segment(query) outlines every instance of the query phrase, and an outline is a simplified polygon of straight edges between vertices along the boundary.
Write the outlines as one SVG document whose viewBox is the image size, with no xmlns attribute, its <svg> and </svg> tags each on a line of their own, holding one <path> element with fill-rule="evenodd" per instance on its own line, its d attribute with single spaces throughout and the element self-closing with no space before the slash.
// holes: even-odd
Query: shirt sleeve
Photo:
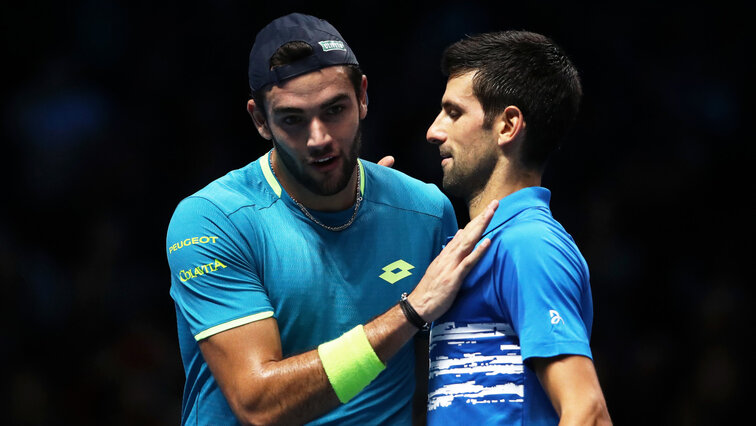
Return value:
<svg viewBox="0 0 756 426">
<path fill-rule="evenodd" d="M 168 228 L 166 250 L 171 273 L 171 288 L 170 293 L 176 304 L 177 312 L 185 318 L 194 337 L 198 341 L 223 331 L 255 321 L 273 316 L 273 309 L 259 276 L 248 240 L 241 235 L 233 222 L 209 200 L 198 197 L 190 197 L 181 202 L 174 213 Z"/>
<path fill-rule="evenodd" d="M 546 237 L 526 233 L 517 242 L 504 243 L 509 247 L 501 247 L 500 251 L 506 253 L 498 259 L 501 263 L 497 268 L 497 279 L 502 301 L 508 309 L 514 330 L 519 337 L 523 361 L 532 357 L 550 357 L 570 354 L 592 357 L 589 340 L 592 317 L 592 304 L 587 269 L 577 250 Z"/>
</svg>

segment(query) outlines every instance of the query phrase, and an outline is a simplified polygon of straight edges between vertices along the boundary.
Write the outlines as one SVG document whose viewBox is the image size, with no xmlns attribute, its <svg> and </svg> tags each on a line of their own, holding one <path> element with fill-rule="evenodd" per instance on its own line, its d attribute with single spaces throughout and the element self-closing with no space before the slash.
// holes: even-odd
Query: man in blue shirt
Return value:
<svg viewBox="0 0 756 426">
<path fill-rule="evenodd" d="M 360 122 L 367 114 L 367 83 L 349 46 L 331 24 L 308 15 L 292 14 L 275 20 L 259 32 L 250 54 L 249 79 L 253 97 L 246 106 L 262 138 L 272 141 L 273 149 L 252 163 L 221 178 L 179 203 L 169 225 L 166 248 L 172 281 L 170 293 L 175 302 L 180 347 L 186 375 L 181 424 L 392 424 L 410 424 L 415 359 L 412 346 L 406 344 L 426 322 L 435 319 L 449 307 L 461 281 L 488 245 L 472 250 L 495 210 L 495 202 L 438 254 L 445 237 L 457 230 L 451 203 L 435 186 L 427 185 L 391 169 L 358 159 L 360 144 Z"/>
<path fill-rule="evenodd" d="M 444 188 L 451 194 L 465 198 L 472 219 L 493 199 L 501 202 L 484 235 L 492 244 L 464 281 L 452 308 L 434 322 L 431 332 L 428 414 L 428 424 L 488 424 L 527 425 L 574 424 L 611 424 L 593 364 L 589 342 L 593 312 L 587 264 L 570 236 L 552 216 L 549 207 L 550 191 L 539 186 L 547 158 L 556 147 L 575 118 L 582 92 L 577 71 L 562 50 L 546 37 L 531 32 L 511 31 L 471 36 L 452 45 L 443 54 L 442 69 L 449 77 L 441 105 L 442 109 L 427 133 L 428 141 L 439 146 Z"/>
</svg>

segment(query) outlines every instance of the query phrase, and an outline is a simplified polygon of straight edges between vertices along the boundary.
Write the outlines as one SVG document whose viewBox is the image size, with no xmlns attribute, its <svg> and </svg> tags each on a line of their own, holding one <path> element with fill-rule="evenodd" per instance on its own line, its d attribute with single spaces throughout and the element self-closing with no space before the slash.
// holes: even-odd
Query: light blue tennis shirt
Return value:
<svg viewBox="0 0 756 426">
<path fill-rule="evenodd" d="M 483 237 L 491 239 L 491 246 L 466 278 L 451 309 L 436 321 L 431 329 L 428 416 L 428 425 L 484 424 L 489 425 L 557 425 L 559 418 L 535 373 L 526 361 L 533 357 L 550 357 L 567 354 L 592 357 L 589 342 L 593 313 L 588 267 L 572 238 L 552 216 L 549 208 L 550 192 L 542 187 L 529 187 L 516 192 L 502 199 Z"/>
<path fill-rule="evenodd" d="M 284 357 L 308 351 L 381 314 L 398 302 L 402 293 L 412 291 L 440 249 L 446 236 L 455 234 L 457 224 L 451 203 L 434 185 L 424 184 L 397 171 L 360 160 L 362 204 L 352 225 L 339 233 L 326 230 L 304 215 L 273 176 L 266 154 L 256 161 L 217 180 L 179 204 L 169 225 L 166 250 L 171 272 L 171 295 L 175 302 L 180 349 L 186 375 L 182 407 L 182 424 L 225 425 L 237 422 L 201 354 L 197 342 L 237 326 L 272 317 L 278 321 Z M 414 356 L 412 344 L 408 344 L 388 362 L 387 367 L 371 384 L 350 401 L 317 420 L 312 424 L 411 424 L 411 399 L 414 388 Z M 323 223 L 334 226 L 347 222 L 353 213 L 353 207 L 339 212 L 311 212 Z"/>
</svg>

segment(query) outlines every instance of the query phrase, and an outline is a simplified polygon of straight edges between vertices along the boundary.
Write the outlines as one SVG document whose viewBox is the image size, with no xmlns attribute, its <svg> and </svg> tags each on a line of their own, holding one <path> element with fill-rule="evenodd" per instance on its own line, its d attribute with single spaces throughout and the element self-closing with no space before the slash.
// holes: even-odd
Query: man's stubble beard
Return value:
<svg viewBox="0 0 756 426">
<path fill-rule="evenodd" d="M 312 193 L 322 196 L 328 196 L 336 194 L 345 188 L 348 184 L 356 167 L 357 161 L 361 148 L 361 131 L 362 123 L 360 122 L 350 150 L 342 159 L 341 177 L 336 182 L 322 181 L 318 181 L 308 174 L 302 171 L 296 160 L 280 147 L 280 143 L 272 136 L 272 141 L 278 155 L 286 168 L 298 183 L 302 185 Z"/>
<path fill-rule="evenodd" d="M 444 189 L 449 195 L 463 199 L 469 204 L 470 201 L 481 193 L 487 184 L 497 163 L 497 159 L 493 152 L 483 152 L 484 155 L 472 164 L 466 164 L 454 158 L 453 166 L 450 170 L 443 173 L 442 185 Z"/>
</svg>

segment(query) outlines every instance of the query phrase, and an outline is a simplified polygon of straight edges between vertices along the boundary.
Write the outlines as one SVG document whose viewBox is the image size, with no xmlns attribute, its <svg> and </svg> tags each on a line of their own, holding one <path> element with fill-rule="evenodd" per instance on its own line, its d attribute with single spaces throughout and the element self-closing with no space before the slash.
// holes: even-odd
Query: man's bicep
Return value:
<svg viewBox="0 0 756 426">
<path fill-rule="evenodd" d="M 598 399 L 603 403 L 603 396 L 593 362 L 590 358 L 579 355 L 563 355 L 549 358 L 532 358 L 528 360 L 535 371 L 543 387 L 559 415 L 562 416 L 566 410 L 578 408 Z"/>
<path fill-rule="evenodd" d="M 266 363 L 282 360 L 282 351 L 279 331 L 276 320 L 272 317 L 241 325 L 212 335 L 199 341 L 199 348 L 213 375 L 232 407 L 238 401 L 242 401 L 245 393 L 253 391 L 258 383 L 256 379 L 261 378 L 259 374 Z"/>
</svg>

